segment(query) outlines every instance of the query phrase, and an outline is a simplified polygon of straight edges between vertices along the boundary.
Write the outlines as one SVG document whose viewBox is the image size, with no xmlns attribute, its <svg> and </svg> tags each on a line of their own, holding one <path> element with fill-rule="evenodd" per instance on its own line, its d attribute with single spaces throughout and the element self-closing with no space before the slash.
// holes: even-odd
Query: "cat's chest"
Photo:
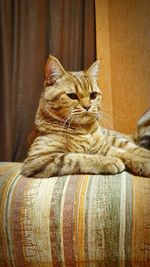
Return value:
<svg viewBox="0 0 150 267">
<path fill-rule="evenodd" d="M 99 150 L 104 140 L 103 137 L 99 131 L 95 131 L 97 132 L 87 134 L 72 136 L 71 135 L 70 142 L 68 138 L 69 148 L 69 150 L 73 152 L 79 153 L 94 154 L 98 153 Z"/>
</svg>

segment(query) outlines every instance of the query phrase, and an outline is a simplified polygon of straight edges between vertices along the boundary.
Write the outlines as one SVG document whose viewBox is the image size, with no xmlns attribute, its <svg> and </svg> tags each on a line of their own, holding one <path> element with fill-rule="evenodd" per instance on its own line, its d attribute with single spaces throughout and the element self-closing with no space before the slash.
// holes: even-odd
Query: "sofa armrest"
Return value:
<svg viewBox="0 0 150 267">
<path fill-rule="evenodd" d="M 149 266 L 150 256 L 150 210 L 149 205 L 150 179 L 132 176 L 126 172 L 114 176 L 92 175 L 73 175 L 44 179 L 27 178 L 20 175 L 21 163 L 0 163 L 0 266 L 10 266 L 25 267 L 40 266 L 66 266 L 70 267 L 77 266 L 125 266 L 123 264 L 127 262 L 135 262 L 140 264 L 135 266 Z"/>
</svg>

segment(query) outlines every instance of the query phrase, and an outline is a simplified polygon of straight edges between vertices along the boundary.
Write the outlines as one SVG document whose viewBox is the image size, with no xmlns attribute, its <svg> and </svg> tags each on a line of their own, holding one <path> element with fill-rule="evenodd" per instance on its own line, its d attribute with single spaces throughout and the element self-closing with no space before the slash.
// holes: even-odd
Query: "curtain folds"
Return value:
<svg viewBox="0 0 150 267">
<path fill-rule="evenodd" d="M 44 67 L 46 59 L 49 53 L 55 56 L 59 59 L 66 69 L 71 70 L 79 70 L 83 68 L 87 68 L 96 58 L 95 29 L 95 11 L 94 0 L 42 0 L 31 1 L 21 0 L 2 0 L 0 3 L 0 91 L 0 161 L 22 161 L 26 155 L 26 139 L 28 134 L 32 129 L 35 113 L 38 105 L 38 101 L 42 90 L 44 78 Z"/>
</svg>

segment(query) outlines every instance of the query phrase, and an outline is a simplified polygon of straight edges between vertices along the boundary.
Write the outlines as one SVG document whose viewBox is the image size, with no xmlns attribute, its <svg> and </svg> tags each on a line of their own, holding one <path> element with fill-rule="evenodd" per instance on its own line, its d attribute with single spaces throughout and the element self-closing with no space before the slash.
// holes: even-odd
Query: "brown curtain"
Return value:
<svg viewBox="0 0 150 267">
<path fill-rule="evenodd" d="M 79 70 L 87 67 L 96 59 L 95 34 L 95 11 L 94 0 L 10 0 L 1 0 L 0 3 L 0 161 L 22 161 L 26 155 L 26 139 L 29 132 L 31 131 L 40 95 L 42 90 L 44 78 L 44 67 L 46 59 L 49 53 L 59 58 L 59 59 L 66 69 L 73 70 Z"/>
</svg>

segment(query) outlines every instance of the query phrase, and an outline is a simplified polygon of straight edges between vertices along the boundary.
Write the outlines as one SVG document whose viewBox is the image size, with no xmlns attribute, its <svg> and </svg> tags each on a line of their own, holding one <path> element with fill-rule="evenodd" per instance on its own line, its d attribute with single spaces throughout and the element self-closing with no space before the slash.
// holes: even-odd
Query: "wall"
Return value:
<svg viewBox="0 0 150 267">
<path fill-rule="evenodd" d="M 127 133 L 133 133 L 138 119 L 150 106 L 150 29 L 149 31 L 150 23 L 150 0 L 96 0 L 96 25 L 97 47 L 97 57 L 101 59 L 101 65 L 100 84 L 104 95 L 103 102 L 103 109 L 111 119 L 106 119 L 106 126 Z"/>
</svg>

